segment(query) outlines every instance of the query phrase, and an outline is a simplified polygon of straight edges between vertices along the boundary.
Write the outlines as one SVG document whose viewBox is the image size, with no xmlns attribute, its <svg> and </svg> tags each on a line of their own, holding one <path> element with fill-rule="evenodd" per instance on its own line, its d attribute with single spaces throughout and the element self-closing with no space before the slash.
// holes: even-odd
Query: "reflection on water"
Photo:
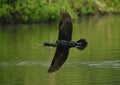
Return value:
<svg viewBox="0 0 120 85">
<path fill-rule="evenodd" d="M 44 24 L 22 25 L 0 25 L 0 85 L 118 85 L 120 82 L 120 38 L 119 40 L 120 33 L 119 29 L 120 25 L 120 23 L 119 25 L 120 20 L 119 16 L 106 16 L 106 17 L 85 19 L 81 19 L 79 22 L 75 22 L 74 24 L 73 37 L 73 41 L 77 41 L 81 38 L 85 38 L 88 42 L 88 46 L 84 51 L 80 51 L 75 48 L 71 49 L 70 52 L 69 57 L 68 59 L 60 70 L 52 74 L 48 74 L 47 71 L 54 54 L 55 50 L 55 48 L 39 46 L 43 43 L 47 41 L 55 42 L 57 38 L 58 31 L 57 27 L 58 27 L 57 23 L 55 24 Z"/>
</svg>

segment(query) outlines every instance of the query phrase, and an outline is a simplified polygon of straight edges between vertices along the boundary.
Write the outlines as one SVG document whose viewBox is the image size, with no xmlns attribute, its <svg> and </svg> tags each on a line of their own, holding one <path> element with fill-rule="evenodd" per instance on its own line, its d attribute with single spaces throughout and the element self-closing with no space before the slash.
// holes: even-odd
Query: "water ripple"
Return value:
<svg viewBox="0 0 120 85">
<path fill-rule="evenodd" d="M 36 65 L 49 66 L 49 62 L 36 61 L 23 61 L 19 62 L 0 62 L 0 66 L 31 66 Z"/>
<path fill-rule="evenodd" d="M 74 66 L 79 65 L 92 67 L 101 68 L 120 68 L 120 60 L 117 60 L 113 61 L 95 61 L 81 62 L 69 62 L 65 64 L 68 66 Z M 49 62 L 37 61 L 22 61 L 20 62 L 0 62 L 0 66 L 28 66 L 39 65 L 48 67 L 50 63 Z"/>
<path fill-rule="evenodd" d="M 77 66 L 86 66 L 98 68 L 120 68 L 120 60 L 116 60 L 112 61 L 91 61 L 77 62 L 69 62 L 65 63 L 66 65 L 71 67 L 72 65 L 72 67 Z"/>
<path fill-rule="evenodd" d="M 116 60 L 114 61 L 101 61 L 87 62 L 82 62 L 82 64 L 92 67 L 103 68 L 120 68 L 120 60 Z"/>
</svg>

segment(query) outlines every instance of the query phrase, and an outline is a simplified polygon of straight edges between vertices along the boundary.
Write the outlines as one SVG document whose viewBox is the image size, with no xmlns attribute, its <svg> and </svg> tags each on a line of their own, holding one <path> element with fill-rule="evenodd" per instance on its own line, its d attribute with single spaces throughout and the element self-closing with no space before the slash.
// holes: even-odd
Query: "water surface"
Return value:
<svg viewBox="0 0 120 85">
<path fill-rule="evenodd" d="M 120 82 L 120 29 L 120 20 L 119 16 L 107 16 L 103 17 L 98 17 L 86 19 L 81 19 L 77 22 L 74 22 L 73 37 L 73 41 L 76 41 L 82 38 L 85 38 L 88 42 L 89 43 L 87 48 L 83 51 L 79 51 L 78 49 L 74 48 L 70 50 L 70 52 L 69 56 L 67 60 L 60 70 L 52 74 L 48 74 L 47 71 L 54 54 L 55 50 L 55 48 L 49 47 L 45 47 L 41 46 L 41 44 L 47 41 L 55 42 L 57 38 L 58 32 L 58 23 L 48 24 L 41 24 L 23 25 L 17 24 L 19 25 L 0 25 L 0 85 L 118 85 Z"/>
</svg>

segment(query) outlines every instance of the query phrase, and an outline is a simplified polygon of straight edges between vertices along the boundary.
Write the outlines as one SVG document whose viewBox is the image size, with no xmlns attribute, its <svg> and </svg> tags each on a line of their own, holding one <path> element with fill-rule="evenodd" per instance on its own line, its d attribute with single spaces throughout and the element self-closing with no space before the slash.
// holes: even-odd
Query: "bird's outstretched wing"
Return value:
<svg viewBox="0 0 120 85">
<path fill-rule="evenodd" d="M 69 48 L 59 47 L 57 47 L 56 52 L 53 59 L 50 67 L 48 71 L 50 73 L 51 73 L 57 70 L 63 65 L 66 60 L 69 53 Z"/>
<path fill-rule="evenodd" d="M 67 41 L 71 41 L 72 37 L 72 30 L 73 26 L 72 25 L 72 21 L 70 16 L 66 11 L 62 11 L 60 15 L 59 30 L 59 34 L 58 39 L 59 41 L 63 40 Z M 53 59 L 50 67 L 48 71 L 50 73 L 51 73 L 57 70 L 63 65 L 66 60 L 68 56 L 70 47 L 66 47 L 61 45 L 58 45 L 56 49 L 56 51 Z"/>
</svg>

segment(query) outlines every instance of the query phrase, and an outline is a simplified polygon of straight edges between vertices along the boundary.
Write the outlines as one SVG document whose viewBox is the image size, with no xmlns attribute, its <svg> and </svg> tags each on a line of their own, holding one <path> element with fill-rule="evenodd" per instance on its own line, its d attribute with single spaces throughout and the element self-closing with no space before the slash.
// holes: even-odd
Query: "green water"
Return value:
<svg viewBox="0 0 120 85">
<path fill-rule="evenodd" d="M 87 19 L 82 19 L 77 22 L 74 22 L 73 39 L 75 41 L 79 40 L 80 38 L 84 38 L 89 42 L 88 46 L 84 51 L 80 51 L 75 48 L 71 48 L 69 56 L 67 60 L 60 70 L 52 74 L 48 74 L 47 71 L 49 67 L 51 61 L 54 55 L 55 49 L 56 48 L 49 47 L 45 47 L 41 46 L 41 44 L 47 41 L 55 42 L 57 38 L 58 32 L 58 23 L 49 24 L 45 24 L 13 25 L 0 25 L 0 85 L 119 85 L 120 83 L 120 16 L 105 16 L 107 17 L 102 17 L 98 18 L 98 17 Z"/>
</svg>

